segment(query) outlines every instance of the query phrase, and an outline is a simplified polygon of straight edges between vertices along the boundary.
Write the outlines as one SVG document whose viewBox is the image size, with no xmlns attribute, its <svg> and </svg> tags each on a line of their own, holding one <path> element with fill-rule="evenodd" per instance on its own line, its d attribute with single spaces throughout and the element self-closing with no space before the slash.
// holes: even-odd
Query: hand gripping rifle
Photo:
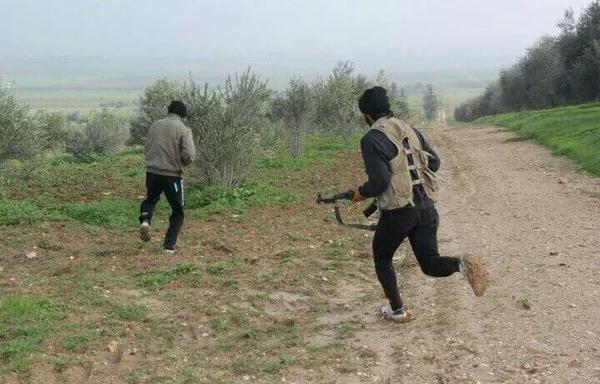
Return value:
<svg viewBox="0 0 600 384">
<path fill-rule="evenodd" d="M 352 190 L 347 192 L 339 193 L 331 197 L 325 198 L 319 193 L 317 197 L 317 204 L 334 204 L 334 209 L 337 222 L 341 225 L 348 227 L 365 230 L 375 231 L 378 225 L 376 224 L 345 223 L 342 218 L 340 210 L 340 204 L 344 201 L 348 200 L 352 200 L 353 196 Z M 368 218 L 377 210 L 377 204 L 375 200 L 362 211 L 364 216 Z"/>
</svg>

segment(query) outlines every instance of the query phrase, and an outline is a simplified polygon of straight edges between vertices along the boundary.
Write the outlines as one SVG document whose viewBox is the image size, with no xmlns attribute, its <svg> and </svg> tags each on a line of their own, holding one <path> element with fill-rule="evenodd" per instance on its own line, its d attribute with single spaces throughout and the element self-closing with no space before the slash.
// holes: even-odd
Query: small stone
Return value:
<svg viewBox="0 0 600 384">
<path fill-rule="evenodd" d="M 204 332 L 203 334 L 202 332 L 202 337 L 207 337 L 210 335 L 208 333 Z"/>
<path fill-rule="evenodd" d="M 566 180 L 563 178 L 559 178 L 558 181 L 558 183 L 562 185 L 566 184 Z"/>
<path fill-rule="evenodd" d="M 556 251 L 550 251 L 549 254 L 550 256 L 554 256 L 558 255 L 558 252 Z"/>
<path fill-rule="evenodd" d="M 246 375 L 244 375 L 243 378 L 243 380 L 248 381 L 250 380 L 250 377 Z"/>
<path fill-rule="evenodd" d="M 36 252 L 32 252 L 34 251 L 27 253 L 26 256 L 28 259 L 33 259 L 37 257 L 37 256 Z"/>
<path fill-rule="evenodd" d="M 570 306 L 568 307 L 572 308 L 576 308 L 577 306 L 573 303 L 572 303 L 568 305 Z"/>
<path fill-rule="evenodd" d="M 117 341 L 111 341 L 107 346 L 109 352 L 114 353 L 118 350 L 119 344 Z"/>
<path fill-rule="evenodd" d="M 324 282 L 328 282 L 328 278 L 323 276 L 322 279 Z"/>
</svg>

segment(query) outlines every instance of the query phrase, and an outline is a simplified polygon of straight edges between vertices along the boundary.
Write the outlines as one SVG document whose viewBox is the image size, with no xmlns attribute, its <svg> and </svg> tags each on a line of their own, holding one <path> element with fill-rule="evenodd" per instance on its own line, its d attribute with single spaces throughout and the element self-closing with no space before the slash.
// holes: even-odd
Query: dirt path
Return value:
<svg viewBox="0 0 600 384">
<path fill-rule="evenodd" d="M 383 323 L 371 324 L 355 337 L 357 342 L 375 345 L 380 355 L 380 365 L 371 369 L 383 382 L 396 383 L 600 383 L 600 239 L 598 232 L 600 205 L 598 179 L 577 173 L 570 162 L 554 157 L 544 148 L 493 127 L 478 126 L 464 129 L 441 128 L 427 134 L 443 159 L 443 189 L 438 207 L 441 215 L 440 246 L 442 254 L 457 255 L 466 251 L 474 251 L 483 255 L 493 275 L 492 284 L 484 298 L 475 298 L 458 275 L 444 280 L 425 277 L 415 265 L 406 269 L 400 279 L 405 300 L 416 314 L 416 320 L 408 324 L 398 325 Z"/>
</svg>

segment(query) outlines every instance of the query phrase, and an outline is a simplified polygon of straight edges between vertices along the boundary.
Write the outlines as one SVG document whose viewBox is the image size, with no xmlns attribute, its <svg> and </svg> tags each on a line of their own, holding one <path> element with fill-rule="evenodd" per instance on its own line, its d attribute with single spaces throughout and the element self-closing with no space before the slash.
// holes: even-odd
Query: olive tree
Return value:
<svg viewBox="0 0 600 384">
<path fill-rule="evenodd" d="M 40 143 L 43 150 L 52 151 L 64 151 L 70 133 L 64 114 L 57 112 L 48 112 L 40 109 L 34 116 L 39 128 Z"/>
<path fill-rule="evenodd" d="M 136 117 L 131 121 L 130 134 L 130 142 L 136 144 L 142 144 L 147 136 L 150 126 L 157 120 L 166 116 L 168 105 L 172 100 L 181 98 L 183 94 L 183 88 L 180 82 L 169 80 L 165 78 L 160 78 L 146 88 L 138 101 L 138 109 Z"/>
<path fill-rule="evenodd" d="M 33 155 L 43 147 L 40 142 L 39 128 L 35 119 L 29 112 L 28 108 L 19 104 L 13 94 L 5 90 L 0 89 L 0 161 L 11 159 L 19 159 L 29 157 Z"/>
<path fill-rule="evenodd" d="M 301 155 L 303 151 L 304 141 L 313 105 L 310 85 L 300 78 L 293 77 L 290 81 L 288 86 L 283 96 L 273 101 L 273 108 L 276 110 L 275 114 L 280 116 L 283 121 L 283 126 L 290 149 L 290 152 L 293 157 L 297 157 Z"/>
<path fill-rule="evenodd" d="M 315 124 L 320 127 L 322 131 L 340 133 L 346 141 L 357 129 L 361 125 L 360 113 L 357 105 L 357 101 L 361 93 L 368 85 L 367 79 L 361 75 L 355 75 L 354 65 L 349 61 L 340 62 L 335 66 L 331 75 L 325 80 L 319 79 L 313 83 L 313 90 L 316 101 L 315 120 Z"/>
<path fill-rule="evenodd" d="M 211 89 L 208 85 L 200 86 L 190 79 L 184 86 L 183 99 L 188 105 L 188 123 L 194 134 L 197 152 L 196 160 L 192 171 L 194 176 L 204 183 L 215 183 L 230 187 L 239 185 L 247 178 L 256 156 L 262 131 L 268 125 L 268 104 L 270 91 L 265 82 L 249 69 L 242 73 L 227 77 L 224 86 Z"/>
<path fill-rule="evenodd" d="M 438 114 L 438 111 L 440 104 L 439 98 L 432 88 L 434 87 L 430 84 L 426 86 L 423 96 L 423 107 L 424 115 L 427 120 L 431 120 L 436 118 Z"/>
<path fill-rule="evenodd" d="M 395 116 L 402 117 L 406 117 L 409 115 L 410 111 L 405 91 L 395 82 L 391 81 L 387 79 L 383 70 L 378 73 L 373 85 L 382 87 L 386 89 L 389 99 L 392 111 L 394 112 Z"/>
<path fill-rule="evenodd" d="M 72 132 L 66 146 L 67 152 L 77 156 L 86 156 L 92 154 L 96 154 L 107 155 L 117 153 L 125 144 L 128 135 L 126 126 L 114 115 L 105 109 L 100 112 L 95 113 L 91 116 L 88 122 L 84 125 L 82 130 L 76 130 Z"/>
</svg>

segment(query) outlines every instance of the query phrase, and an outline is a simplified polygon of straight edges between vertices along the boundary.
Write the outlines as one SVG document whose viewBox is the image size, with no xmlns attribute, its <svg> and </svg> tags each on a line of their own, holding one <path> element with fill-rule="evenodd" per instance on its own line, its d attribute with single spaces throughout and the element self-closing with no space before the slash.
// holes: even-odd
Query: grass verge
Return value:
<svg viewBox="0 0 600 384">
<path fill-rule="evenodd" d="M 505 127 L 525 137 L 531 138 L 548 147 L 557 155 L 563 155 L 575 161 L 582 169 L 595 175 L 600 176 L 600 121 L 600 103 L 594 103 L 546 110 L 518 112 L 485 117 L 478 119 L 475 123 L 486 124 L 491 124 Z"/>
</svg>

